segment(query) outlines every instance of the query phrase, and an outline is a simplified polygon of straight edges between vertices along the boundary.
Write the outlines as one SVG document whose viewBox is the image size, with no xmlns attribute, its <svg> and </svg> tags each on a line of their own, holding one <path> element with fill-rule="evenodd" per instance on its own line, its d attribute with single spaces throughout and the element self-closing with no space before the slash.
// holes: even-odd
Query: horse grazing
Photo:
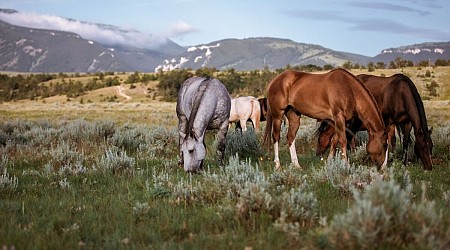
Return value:
<svg viewBox="0 0 450 250">
<path fill-rule="evenodd" d="M 195 172 L 202 169 L 203 161 L 206 155 L 205 138 L 205 134 L 206 130 L 218 129 L 218 148 L 217 152 L 219 160 L 219 165 L 224 166 L 224 154 L 226 141 L 226 137 L 228 130 L 229 119 L 231 104 L 231 99 L 229 94 L 224 85 L 218 79 L 210 78 L 192 77 L 183 82 L 179 91 L 178 96 L 176 110 L 179 123 L 178 127 L 179 133 L 179 141 L 180 157 L 179 164 L 183 166 L 185 171 L 190 172 Z"/>
<path fill-rule="evenodd" d="M 246 127 L 247 120 L 251 120 L 252 123 L 255 129 L 255 131 L 259 131 L 260 123 L 261 109 L 260 104 L 257 98 L 250 96 L 244 97 L 238 97 L 231 100 L 231 108 L 230 113 L 229 122 L 238 122 L 243 131 L 247 131 L 247 125 Z"/>
<path fill-rule="evenodd" d="M 399 129 L 403 134 L 403 162 L 406 166 L 408 159 L 407 151 L 410 141 L 410 133 L 413 127 L 416 140 L 414 147 L 415 154 L 421 159 L 424 169 L 428 170 L 432 170 L 432 159 L 431 159 L 433 144 L 431 138 L 432 129 L 428 129 L 427 120 L 423 103 L 417 90 L 413 82 L 406 76 L 402 74 L 396 74 L 389 77 L 385 77 L 363 74 L 356 76 L 369 90 L 373 95 L 381 111 L 386 127 L 390 128 L 389 139 L 393 148 L 395 148 L 395 128 Z M 330 144 L 330 140 L 334 130 L 332 126 L 321 125 L 318 131 L 319 137 L 317 153 L 323 152 Z M 352 133 L 347 134 L 351 138 L 356 131 L 366 129 L 362 126 L 357 124 L 351 124 L 349 129 Z"/>
<path fill-rule="evenodd" d="M 341 147 L 342 157 L 347 161 L 347 154 L 346 150 L 347 142 L 345 131 L 347 121 L 357 118 L 368 128 L 369 138 L 367 150 L 373 161 L 384 169 L 387 161 L 387 133 L 384 126 L 383 119 L 373 97 L 369 92 L 354 76 L 344 69 L 337 69 L 323 74 L 314 74 L 290 70 L 285 71 L 274 78 L 270 83 L 267 89 L 267 99 L 268 105 L 267 122 L 264 139 L 267 144 L 272 136 L 274 144 L 274 158 L 276 170 L 280 168 L 280 164 L 278 152 L 278 143 L 280 139 L 280 131 L 283 115 L 286 115 L 289 122 L 287 137 L 292 162 L 295 166 L 299 167 L 295 146 L 295 139 L 300 123 L 301 114 L 320 120 L 332 120 L 336 129 L 332 141 L 332 150 L 329 157 L 334 155 L 337 142 Z"/>
</svg>

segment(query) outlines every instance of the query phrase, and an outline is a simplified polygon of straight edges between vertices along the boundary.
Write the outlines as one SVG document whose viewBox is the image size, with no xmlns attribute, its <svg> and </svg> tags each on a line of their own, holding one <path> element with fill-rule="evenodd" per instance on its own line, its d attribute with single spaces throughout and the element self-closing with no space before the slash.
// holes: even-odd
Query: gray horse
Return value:
<svg viewBox="0 0 450 250">
<path fill-rule="evenodd" d="M 184 166 L 184 170 L 188 172 L 195 172 L 202 169 L 203 161 L 206 154 L 205 141 L 205 134 L 206 130 L 218 129 L 218 148 L 217 152 L 219 160 L 219 165 L 223 166 L 226 137 L 228 130 L 228 121 L 230 113 L 231 103 L 230 95 L 224 86 L 219 80 L 212 78 L 192 77 L 183 82 L 178 94 L 177 105 L 176 110 L 179 121 L 179 137 L 180 159 L 179 164 Z"/>
</svg>

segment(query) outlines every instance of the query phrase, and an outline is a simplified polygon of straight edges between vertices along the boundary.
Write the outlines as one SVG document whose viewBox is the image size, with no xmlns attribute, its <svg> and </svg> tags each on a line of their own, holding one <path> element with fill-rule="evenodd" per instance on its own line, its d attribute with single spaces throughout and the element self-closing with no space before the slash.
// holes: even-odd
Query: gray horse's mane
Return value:
<svg viewBox="0 0 450 250">
<path fill-rule="evenodd" d="M 194 98 L 194 101 L 191 114 L 189 118 L 186 134 L 195 138 L 197 137 L 193 131 L 193 125 L 200 105 L 207 87 L 209 79 L 211 78 L 207 77 L 201 82 L 199 86 L 196 94 Z"/>
</svg>

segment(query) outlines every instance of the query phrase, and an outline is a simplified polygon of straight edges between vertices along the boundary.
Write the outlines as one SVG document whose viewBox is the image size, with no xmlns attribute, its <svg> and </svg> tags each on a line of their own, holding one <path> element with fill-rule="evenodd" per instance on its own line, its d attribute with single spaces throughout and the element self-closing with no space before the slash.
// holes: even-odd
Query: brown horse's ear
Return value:
<svg viewBox="0 0 450 250">
<path fill-rule="evenodd" d="M 428 130 L 428 134 L 431 135 L 433 130 L 433 127 L 432 127 Z"/>
</svg>

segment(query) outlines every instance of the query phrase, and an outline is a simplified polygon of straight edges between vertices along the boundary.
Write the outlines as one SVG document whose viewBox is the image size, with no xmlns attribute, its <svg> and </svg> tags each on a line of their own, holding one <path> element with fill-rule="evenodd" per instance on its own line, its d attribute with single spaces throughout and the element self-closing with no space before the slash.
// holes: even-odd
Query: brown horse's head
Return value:
<svg viewBox="0 0 450 250">
<path fill-rule="evenodd" d="M 335 131 L 333 127 L 334 126 L 327 126 L 326 128 L 322 128 L 323 125 L 321 123 L 321 126 L 316 133 L 318 137 L 318 142 L 316 148 L 316 155 L 318 156 L 322 156 L 327 150 L 330 146 L 331 144 L 331 140 L 333 136 Z"/>
<path fill-rule="evenodd" d="M 369 135 L 369 140 L 367 144 L 367 151 L 370 156 L 373 163 L 382 168 L 386 165 L 387 161 L 388 153 L 388 138 L 387 131 L 377 131 L 379 132 L 374 132 L 370 134 Z"/>
<path fill-rule="evenodd" d="M 414 149 L 415 153 L 421 160 L 424 166 L 424 169 L 428 170 L 432 170 L 432 159 L 431 159 L 433 144 L 431 138 L 432 129 L 430 129 L 425 132 L 419 129 L 419 133 L 415 136 L 416 140 L 414 145 Z"/>
</svg>

